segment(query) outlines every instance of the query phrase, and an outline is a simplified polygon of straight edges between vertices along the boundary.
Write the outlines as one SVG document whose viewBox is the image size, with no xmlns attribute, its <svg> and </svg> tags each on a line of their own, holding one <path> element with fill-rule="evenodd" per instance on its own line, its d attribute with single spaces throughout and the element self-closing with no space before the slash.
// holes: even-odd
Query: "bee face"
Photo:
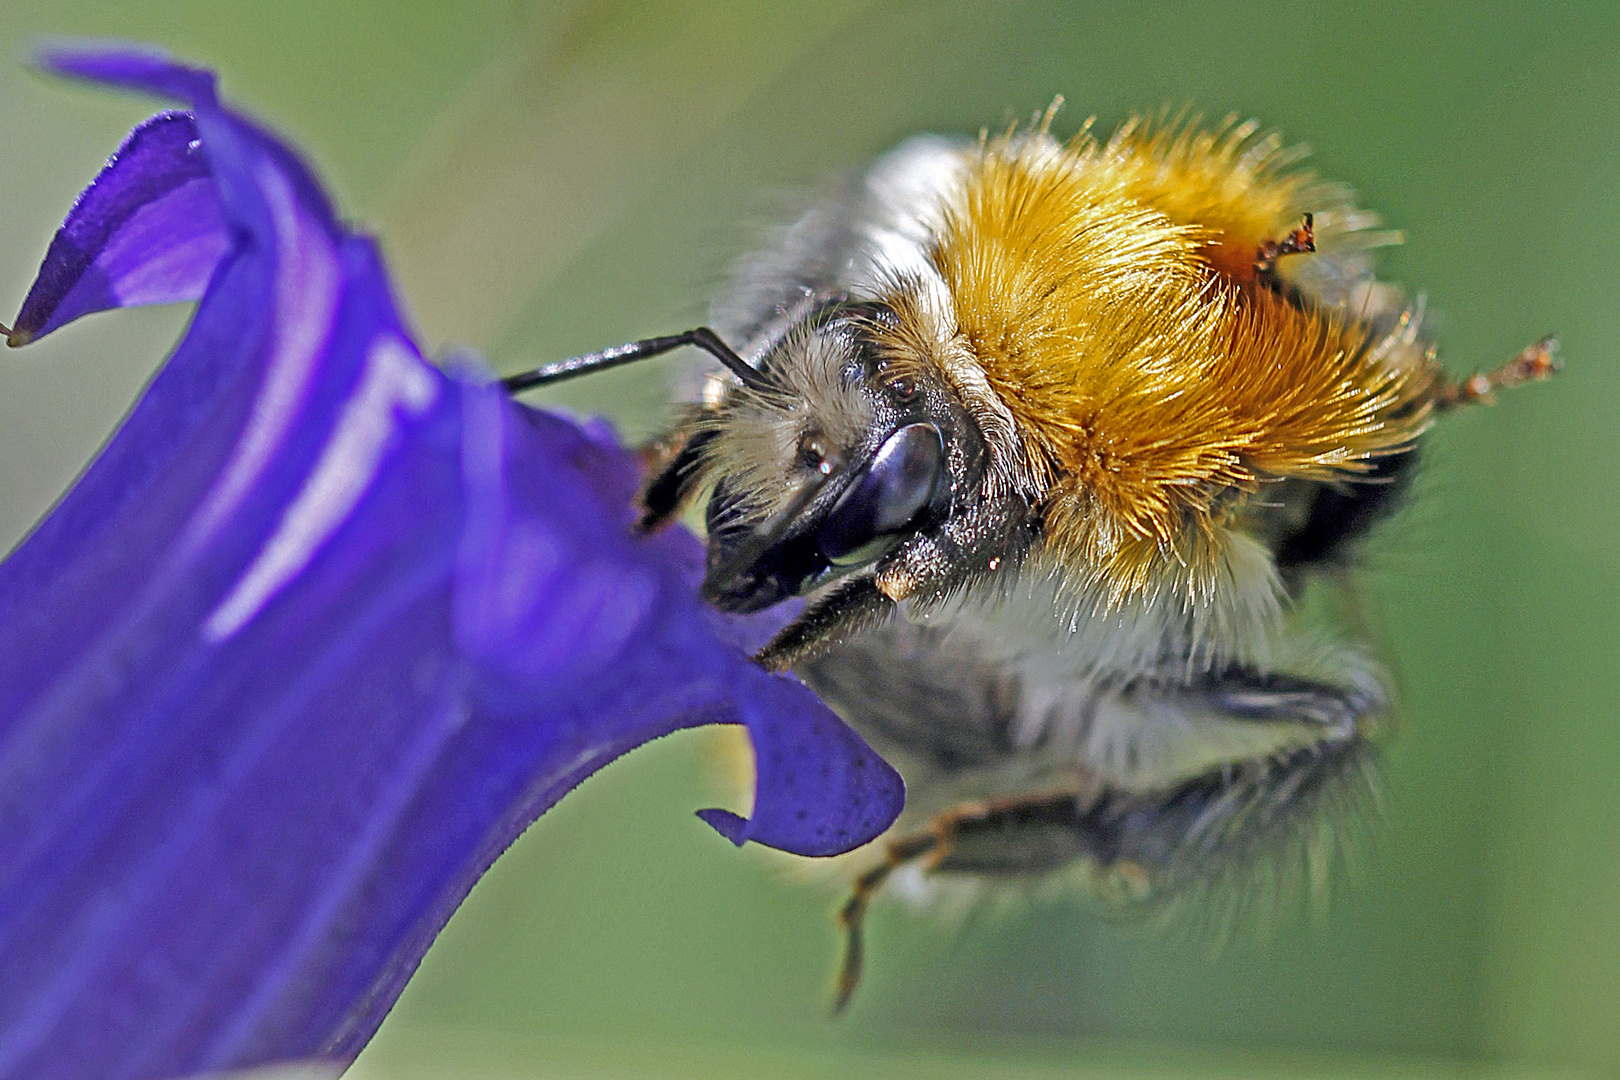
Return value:
<svg viewBox="0 0 1620 1080">
<path fill-rule="evenodd" d="M 760 367 L 778 389 L 759 391 L 739 387 L 726 395 L 703 433 L 705 465 L 716 476 L 705 514 L 709 543 L 705 595 L 723 610 L 756 611 L 792 596 L 810 593 L 845 575 L 870 570 L 905 545 L 921 545 L 982 496 L 986 462 L 983 439 L 951 387 L 886 349 L 879 335 L 894 324 L 896 314 L 880 304 L 836 300 L 791 329 L 763 357 Z"/>
</svg>

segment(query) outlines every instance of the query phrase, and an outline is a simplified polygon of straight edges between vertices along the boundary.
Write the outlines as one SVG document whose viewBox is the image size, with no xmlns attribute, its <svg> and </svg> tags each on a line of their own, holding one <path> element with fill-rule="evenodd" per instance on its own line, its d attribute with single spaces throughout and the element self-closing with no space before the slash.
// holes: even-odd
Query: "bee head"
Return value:
<svg viewBox="0 0 1620 1080">
<path fill-rule="evenodd" d="M 753 611 L 811 591 L 840 576 L 871 566 L 907 538 L 940 526 L 978 485 L 985 453 L 976 427 L 943 381 L 879 346 L 879 333 L 895 316 L 883 305 L 845 301 L 828 304 L 784 336 L 759 363 L 773 389 L 732 386 L 715 412 L 707 456 L 710 475 L 717 476 L 705 513 L 709 536 L 705 598 L 727 611 Z"/>
</svg>

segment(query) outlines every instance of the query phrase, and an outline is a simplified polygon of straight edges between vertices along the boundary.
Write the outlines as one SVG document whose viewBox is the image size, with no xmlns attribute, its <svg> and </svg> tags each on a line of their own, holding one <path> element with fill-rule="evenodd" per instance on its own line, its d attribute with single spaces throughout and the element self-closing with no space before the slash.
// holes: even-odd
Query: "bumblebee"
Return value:
<svg viewBox="0 0 1620 1080">
<path fill-rule="evenodd" d="M 749 613 L 801 597 L 802 608 L 756 656 L 766 668 L 794 670 L 905 776 L 908 807 L 886 840 L 868 849 L 840 915 L 848 936 L 836 1003 L 847 1004 L 862 971 L 861 923 L 870 900 L 897 869 L 1022 883 L 1066 874 L 1125 904 L 1154 903 L 1284 853 L 1318 884 L 1328 876 L 1341 820 L 1375 791 L 1378 725 L 1392 705 L 1387 677 L 1354 631 L 1298 626 L 1296 603 L 1313 581 L 1335 573 L 1406 491 L 1424 433 L 1443 412 L 1556 370 L 1555 342 L 1545 338 L 1496 371 L 1453 382 L 1440 367 L 1418 302 L 1373 275 L 1373 250 L 1397 240 L 1341 186 L 1299 168 L 1300 153 L 1251 123 L 1132 119 L 1106 138 L 1051 136 L 1052 109 L 1029 126 L 975 141 L 914 137 L 810 209 L 743 264 L 708 327 L 572 359 L 505 380 L 513 391 L 691 345 L 719 361 L 665 438 L 650 447 L 641 528 L 655 529 L 706 497 L 707 599 L 723 610 Z"/>
</svg>

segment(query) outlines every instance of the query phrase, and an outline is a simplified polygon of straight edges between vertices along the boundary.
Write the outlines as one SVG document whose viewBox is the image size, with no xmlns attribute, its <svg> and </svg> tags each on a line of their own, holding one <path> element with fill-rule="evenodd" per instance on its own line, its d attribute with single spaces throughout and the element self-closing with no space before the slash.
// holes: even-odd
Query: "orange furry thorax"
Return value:
<svg viewBox="0 0 1620 1080">
<path fill-rule="evenodd" d="M 1255 271 L 1259 246 L 1292 230 L 1303 212 L 1343 210 L 1347 195 L 1286 169 L 1275 140 L 1254 140 L 1251 127 L 1151 131 L 1133 122 L 1104 144 L 1085 135 L 1061 145 L 1039 130 L 982 141 L 946 211 L 933 259 L 953 303 L 956 331 L 1015 420 L 1044 476 L 1046 544 L 1067 561 L 1078 560 L 1117 597 L 1148 588 L 1159 564 L 1217 559 L 1231 510 L 1267 479 L 1330 479 L 1362 472 L 1374 457 L 1407 448 L 1428 424 L 1433 365 L 1383 363 L 1370 329 L 1343 313 L 1318 306 Z"/>
</svg>

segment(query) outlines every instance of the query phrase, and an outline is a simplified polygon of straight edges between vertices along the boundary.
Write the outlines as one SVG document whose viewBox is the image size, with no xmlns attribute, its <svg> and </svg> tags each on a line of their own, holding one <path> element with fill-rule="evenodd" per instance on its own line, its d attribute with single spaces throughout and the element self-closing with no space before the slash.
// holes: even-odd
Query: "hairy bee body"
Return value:
<svg viewBox="0 0 1620 1080">
<path fill-rule="evenodd" d="M 843 917 L 852 934 L 842 996 L 859 973 L 859 923 L 868 898 L 897 867 L 1024 881 L 1069 871 L 1124 899 L 1159 899 L 1282 851 L 1322 883 L 1343 810 L 1365 802 L 1374 782 L 1376 721 L 1390 706 L 1384 676 L 1363 642 L 1341 629 L 1300 626 L 1292 605 L 1313 579 L 1336 567 L 1397 500 L 1434 414 L 1483 392 L 1443 378 L 1416 305 L 1373 275 L 1370 250 L 1395 239 L 1343 189 L 1293 168 L 1297 156 L 1250 125 L 1126 124 L 1108 140 L 1051 138 L 1048 117 L 1030 129 L 974 142 L 913 138 L 811 209 L 743 265 L 714 322 L 737 351 L 664 443 L 663 465 L 643 494 L 650 526 L 708 490 L 709 599 L 743 612 L 802 595 L 806 606 L 759 656 L 767 666 L 794 669 L 905 775 L 909 805 L 884 849 L 869 853 Z M 1508 383 L 1542 375 L 1553 366 L 1547 344 L 1525 351 Z"/>
</svg>

